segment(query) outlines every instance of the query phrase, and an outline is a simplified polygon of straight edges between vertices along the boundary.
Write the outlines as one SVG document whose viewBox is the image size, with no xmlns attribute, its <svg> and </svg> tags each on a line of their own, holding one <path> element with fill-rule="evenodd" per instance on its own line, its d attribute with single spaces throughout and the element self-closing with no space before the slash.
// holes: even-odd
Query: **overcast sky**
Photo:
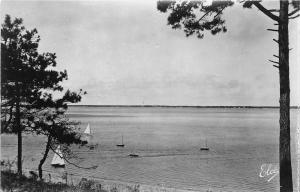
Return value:
<svg viewBox="0 0 300 192">
<path fill-rule="evenodd" d="M 41 37 L 40 52 L 53 52 L 57 53 L 58 69 L 67 69 L 69 78 L 64 84 L 67 89 L 78 90 L 82 88 L 88 92 L 81 104 L 101 105 L 118 104 L 129 104 L 189 105 L 278 105 L 279 95 L 279 83 L 278 70 L 271 65 L 267 60 L 272 59 L 272 55 L 278 53 L 276 44 L 271 40 L 278 37 L 275 33 L 265 30 L 273 27 L 274 22 L 256 9 L 244 9 L 239 5 L 226 9 L 225 14 L 228 32 L 216 35 L 206 34 L 204 39 L 200 40 L 195 37 L 186 38 L 183 31 L 171 29 L 167 24 L 167 14 L 160 13 L 156 8 L 156 1 L 115 1 L 6 1 L 1 1 L 1 22 L 3 22 L 5 14 L 9 14 L 13 17 L 22 17 L 27 29 L 37 28 Z M 296 84 L 300 85 L 299 76 L 300 72 L 299 67 L 299 39 L 296 34 L 300 34 L 295 21 L 290 23 L 290 45 L 293 49 L 290 56 L 291 84 L 291 105 L 299 105 L 300 93 L 296 91 Z M 273 7 L 277 4 L 268 2 L 265 6 Z"/>
</svg>

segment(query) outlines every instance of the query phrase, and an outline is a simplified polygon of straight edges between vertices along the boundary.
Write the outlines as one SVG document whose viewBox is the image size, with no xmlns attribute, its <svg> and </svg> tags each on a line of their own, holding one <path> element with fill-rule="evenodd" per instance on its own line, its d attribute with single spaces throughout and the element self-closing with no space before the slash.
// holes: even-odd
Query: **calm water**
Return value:
<svg viewBox="0 0 300 192">
<path fill-rule="evenodd" d="M 172 108 L 96 107 L 71 107 L 69 114 L 70 118 L 81 122 L 82 132 L 89 122 L 93 133 L 93 142 L 100 144 L 96 150 L 89 150 L 85 148 L 73 148 L 78 157 L 72 161 L 82 166 L 89 166 L 98 165 L 98 169 L 88 170 L 82 170 L 68 164 L 67 169 L 69 174 L 105 179 L 118 180 L 126 182 L 135 182 L 143 184 L 158 185 L 177 188 L 198 190 L 211 188 L 215 191 L 279 191 L 279 177 L 277 176 L 269 182 L 267 180 L 271 177 L 263 178 L 259 177 L 261 165 L 269 162 L 278 168 L 279 109 L 210 109 L 188 108 Z M 36 168 L 42 153 L 40 147 L 44 142 L 42 138 L 28 136 L 24 137 L 24 167 L 31 169 Z M 4 135 L 2 139 L 2 159 L 13 159 L 16 154 L 16 137 Z M 295 146 L 296 130 L 296 110 L 292 110 L 291 119 L 292 141 Z M 44 167 L 46 171 L 58 172 L 49 165 L 53 154 L 51 153 Z M 205 146 L 205 139 L 211 151 L 199 151 L 200 147 Z M 120 142 L 123 134 L 125 148 L 116 147 Z M 137 153 L 141 158 L 131 158 L 127 156 L 131 153 Z M 296 163 L 295 158 L 293 163 L 294 179 L 296 176 Z M 292 149 L 295 155 L 294 146 Z"/>
</svg>

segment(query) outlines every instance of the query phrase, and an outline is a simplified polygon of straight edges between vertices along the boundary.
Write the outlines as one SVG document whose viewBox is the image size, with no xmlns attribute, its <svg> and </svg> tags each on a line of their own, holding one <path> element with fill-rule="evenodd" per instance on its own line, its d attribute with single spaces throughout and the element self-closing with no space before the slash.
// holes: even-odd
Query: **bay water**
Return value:
<svg viewBox="0 0 300 192">
<path fill-rule="evenodd" d="M 279 147 L 279 108 L 202 108 L 180 107 L 108 107 L 86 106 L 71 106 L 68 115 L 71 120 L 80 121 L 81 132 L 83 132 L 89 123 L 92 131 L 92 143 L 99 145 L 94 149 L 72 146 L 76 158 L 69 160 L 77 165 L 84 167 L 98 166 L 94 169 L 81 169 L 67 163 L 66 170 L 69 175 L 99 179 L 103 179 L 191 190 L 234 191 L 279 191 L 279 175 L 274 174 L 270 175 L 265 174 L 267 169 L 278 171 Z M 37 136 L 25 135 L 23 146 L 24 151 L 23 164 L 25 169 L 36 170 L 45 146 L 45 138 Z M 8 160 L 14 160 L 17 153 L 17 140 L 15 136 L 3 134 L 1 138 L 1 159 Z M 291 109 L 291 133 L 294 184 L 297 188 L 297 162 L 296 158 L 297 126 L 298 109 Z M 44 166 L 46 176 L 51 173 L 59 171 L 50 165 L 54 153 L 51 152 Z M 139 158 L 130 158 L 128 154 L 138 154 Z M 121 143 L 122 137 L 125 147 L 117 147 L 116 145 Z M 199 149 L 205 147 L 206 143 L 210 150 L 204 151 Z"/>
</svg>

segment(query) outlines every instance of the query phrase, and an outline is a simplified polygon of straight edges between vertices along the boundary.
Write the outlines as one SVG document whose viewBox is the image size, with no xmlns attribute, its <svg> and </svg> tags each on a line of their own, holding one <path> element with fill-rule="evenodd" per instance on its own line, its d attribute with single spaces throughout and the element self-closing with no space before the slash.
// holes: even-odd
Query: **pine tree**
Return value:
<svg viewBox="0 0 300 192">
<path fill-rule="evenodd" d="M 49 136 L 53 140 L 68 144 L 75 143 L 81 143 L 80 136 L 76 131 L 69 126 L 70 122 L 61 118 L 64 114 L 67 108 L 67 103 L 75 103 L 81 100 L 82 90 L 78 93 L 66 91 L 63 97 L 59 99 L 53 99 L 53 93 L 58 92 L 62 92 L 63 88 L 60 84 L 62 81 L 67 79 L 67 71 L 55 71 L 56 61 L 56 55 L 53 53 L 44 53 L 40 54 L 38 51 L 38 46 L 40 39 L 36 29 L 30 30 L 26 30 L 22 23 L 22 19 L 17 18 L 12 21 L 10 16 L 6 15 L 4 22 L 1 29 L 1 113 L 1 133 L 12 133 L 18 135 L 18 149 L 17 160 L 18 174 L 22 176 L 22 133 L 26 132 L 34 134 L 41 134 Z M 51 118 L 54 124 L 50 125 Z"/>
<path fill-rule="evenodd" d="M 291 162 L 290 143 L 290 96 L 289 73 L 289 43 L 288 24 L 290 19 L 294 19 L 300 16 L 298 13 L 300 9 L 300 1 L 294 0 L 281 0 L 278 9 L 267 9 L 261 4 L 262 0 L 246 0 L 240 1 L 245 9 L 255 7 L 268 17 L 274 21 L 278 29 L 268 29 L 269 31 L 278 32 L 278 40 L 273 39 L 278 45 L 278 55 L 273 55 L 279 60 L 277 61 L 269 60 L 276 64 L 273 66 L 279 69 L 280 89 L 280 139 L 279 137 L 280 143 L 279 149 L 280 153 L 279 157 L 280 163 L 280 192 L 288 192 L 293 191 Z M 157 5 L 157 9 L 163 13 L 170 12 L 168 19 L 168 25 L 171 25 L 173 29 L 181 29 L 185 32 L 186 36 L 196 35 L 200 39 L 204 37 L 204 31 L 210 31 L 213 35 L 227 31 L 225 21 L 222 17 L 224 9 L 233 5 L 235 2 L 226 0 L 227 1 L 212 1 L 212 4 L 205 4 L 205 1 L 185 1 L 178 3 L 175 1 L 158 1 Z"/>
</svg>

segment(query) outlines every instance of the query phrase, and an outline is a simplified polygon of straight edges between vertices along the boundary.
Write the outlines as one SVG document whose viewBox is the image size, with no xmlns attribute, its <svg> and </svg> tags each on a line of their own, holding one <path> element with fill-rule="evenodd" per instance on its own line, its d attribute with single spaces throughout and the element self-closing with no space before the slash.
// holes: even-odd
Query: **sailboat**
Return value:
<svg viewBox="0 0 300 192">
<path fill-rule="evenodd" d="M 207 139 L 205 139 L 205 147 L 201 147 L 200 150 L 204 150 L 208 151 L 209 149 L 207 145 Z"/>
<path fill-rule="evenodd" d="M 64 169 L 65 165 L 65 162 L 63 158 L 63 155 L 60 149 L 60 147 L 59 145 L 55 151 L 55 153 L 51 163 L 51 166 L 56 167 L 63 167 Z"/>
<path fill-rule="evenodd" d="M 85 139 L 89 144 L 91 141 L 91 137 L 92 137 L 90 125 L 88 124 L 84 132 L 85 138 Z"/>
<path fill-rule="evenodd" d="M 91 129 L 89 124 L 88 123 L 86 130 L 85 128 L 84 134 L 89 134 L 90 136 L 91 132 Z"/>
<path fill-rule="evenodd" d="M 118 147 L 124 147 L 125 146 L 123 142 L 123 134 L 122 136 L 122 143 L 120 144 L 115 145 Z"/>
<path fill-rule="evenodd" d="M 94 148 L 98 146 L 98 144 L 94 145 L 96 144 L 92 144 L 92 137 L 93 137 L 91 129 L 90 124 L 88 124 L 84 132 L 85 138 L 85 139 L 88 143 L 89 145 L 90 143 L 89 148 L 92 149 L 96 149 Z"/>
</svg>

